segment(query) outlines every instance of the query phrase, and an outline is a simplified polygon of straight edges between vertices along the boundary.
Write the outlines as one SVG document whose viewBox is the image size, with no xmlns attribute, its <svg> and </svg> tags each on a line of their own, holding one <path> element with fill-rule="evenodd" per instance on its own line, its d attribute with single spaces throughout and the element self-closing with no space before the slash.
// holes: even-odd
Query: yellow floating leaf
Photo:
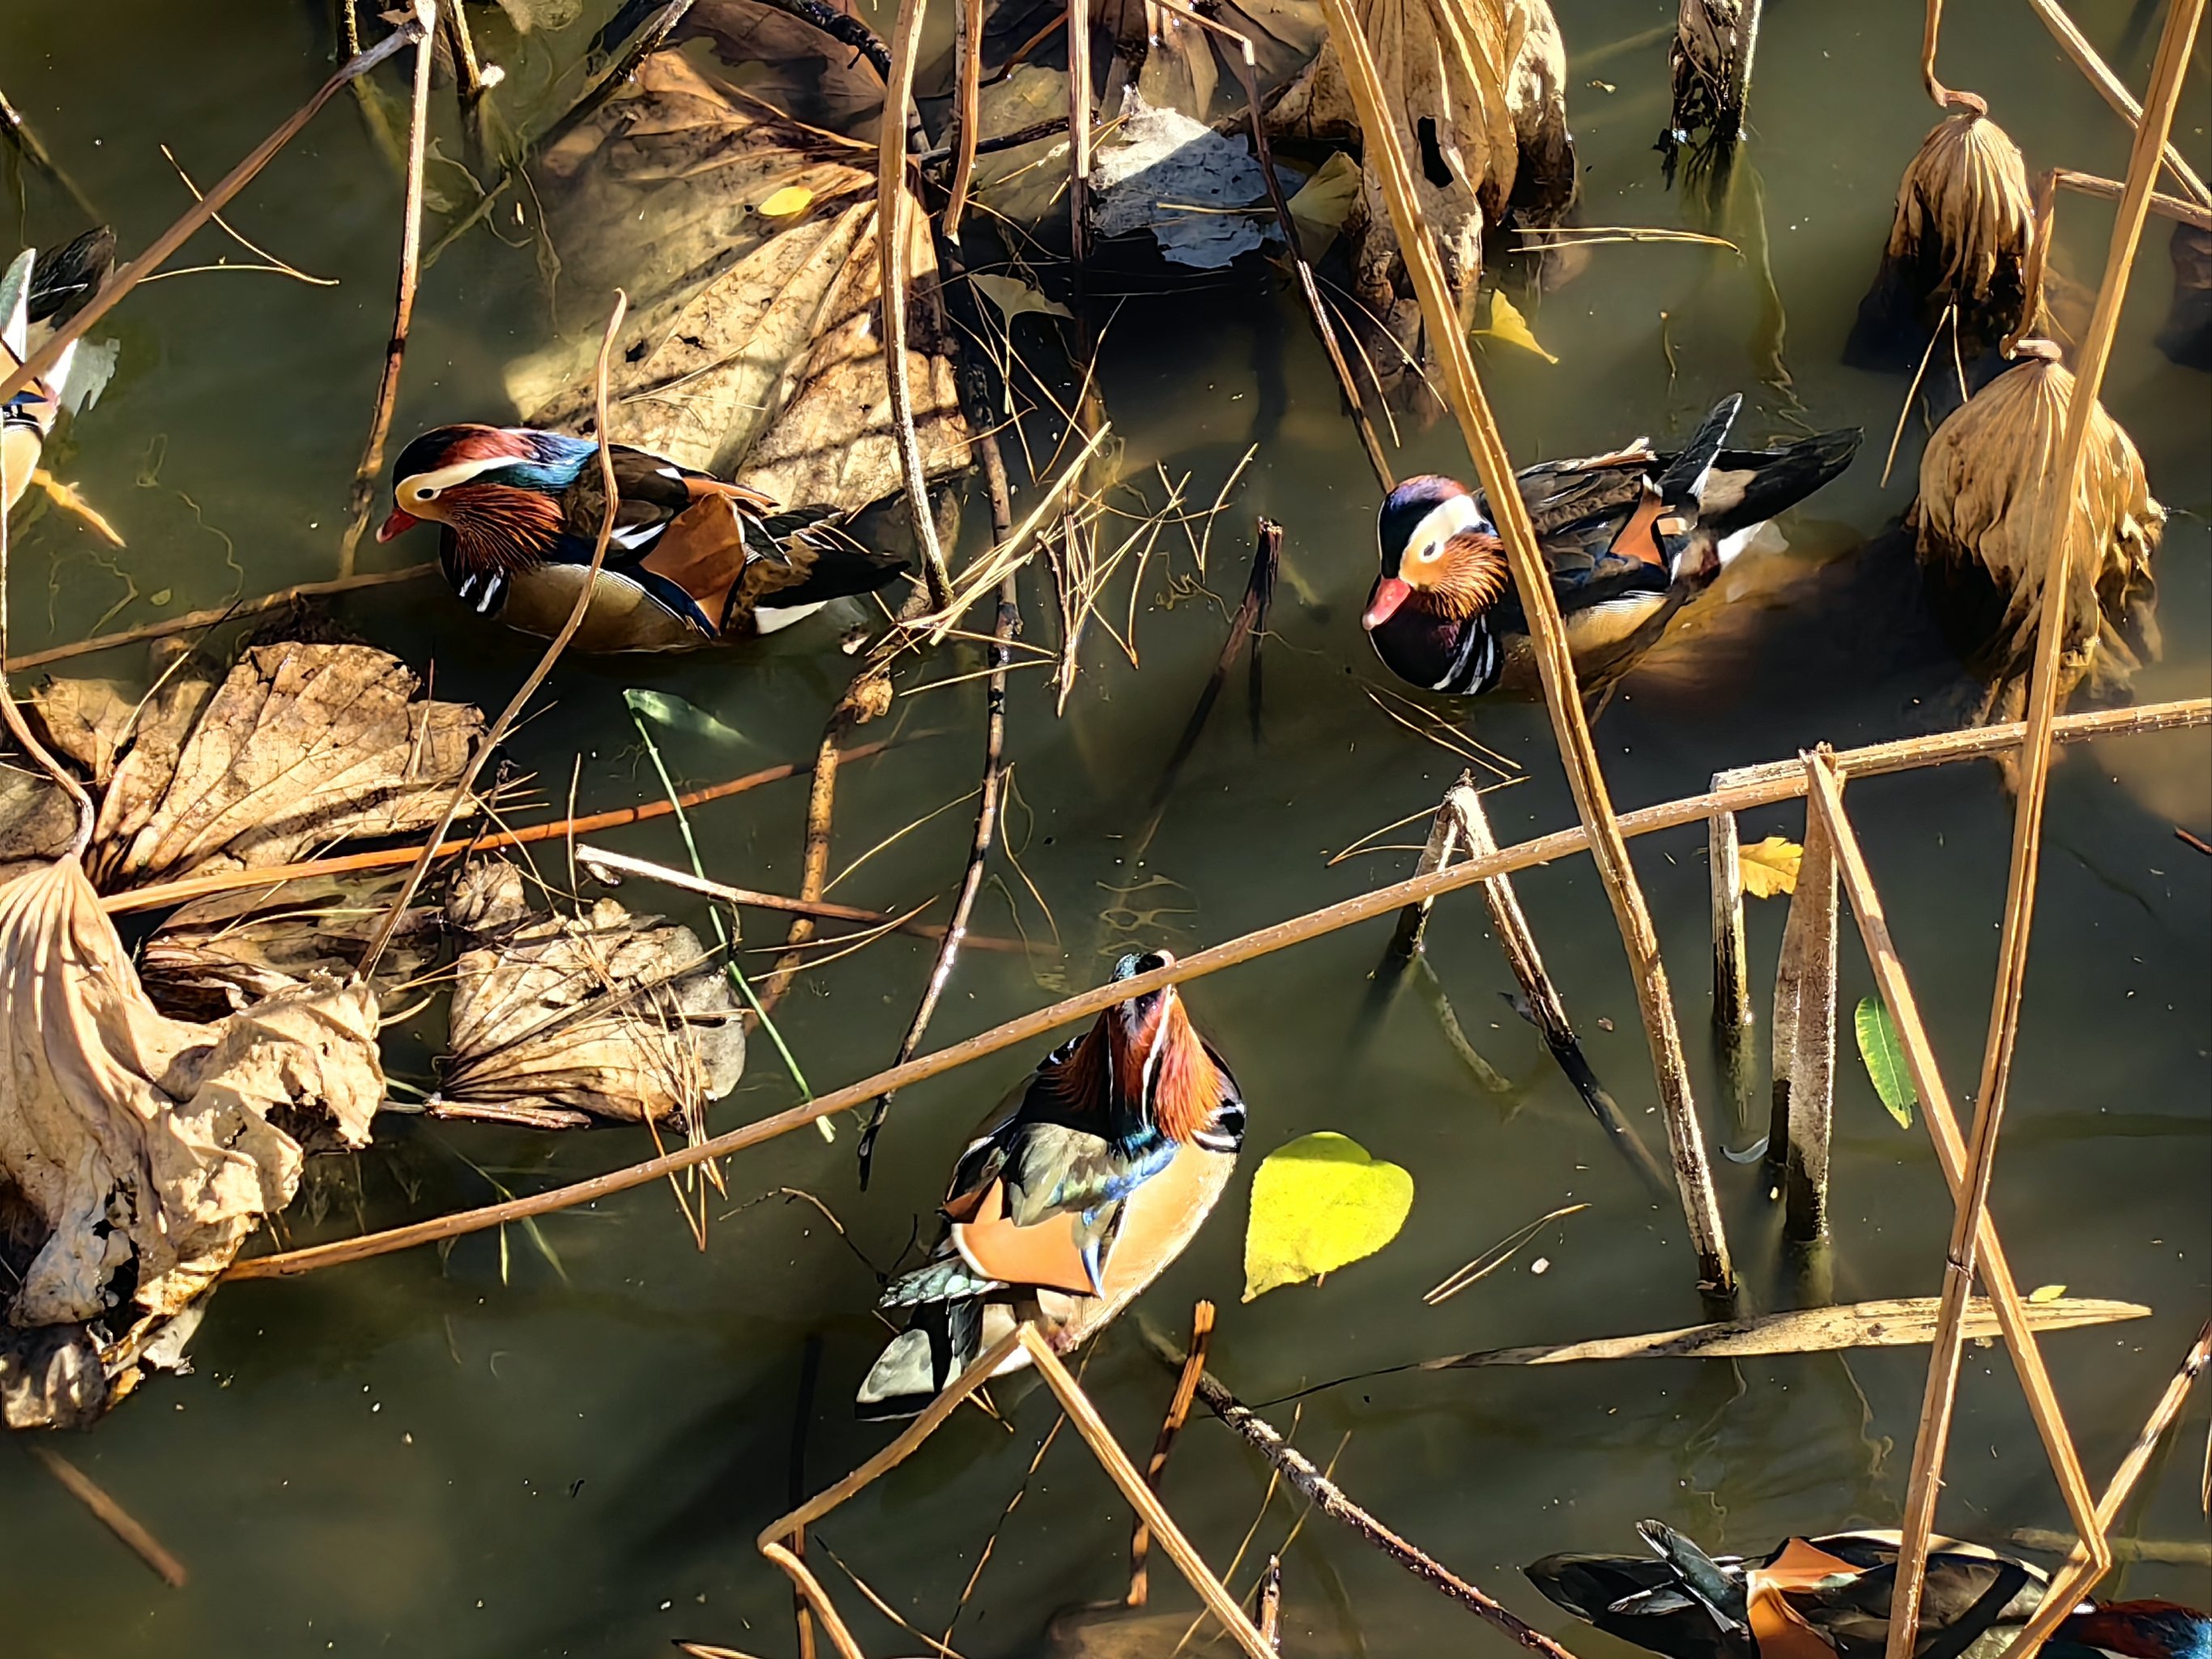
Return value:
<svg viewBox="0 0 2212 1659">
<path fill-rule="evenodd" d="M 1372 1158 L 1364 1147 L 1340 1133 L 1321 1132 L 1297 1138 L 1268 1155 L 1255 1176 L 1245 1248 L 1245 1302 L 1275 1288 L 1310 1279 L 1374 1254 L 1395 1238 L 1408 1216 L 1413 1196 L 1413 1179 L 1403 1168 Z"/>
<path fill-rule="evenodd" d="M 1502 290 L 1493 290 L 1488 325 L 1475 332 L 1476 337 L 1487 337 L 1511 344 L 1543 357 L 1547 362 L 1555 364 L 1560 360 L 1540 345 L 1522 313 Z"/>
<path fill-rule="evenodd" d="M 992 301 L 1009 324 L 1017 315 L 1036 314 L 1072 318 L 1073 313 L 1065 305 L 1049 300 L 1036 289 L 1013 277 L 990 273 L 971 273 L 968 278 L 972 287 Z"/>
<path fill-rule="evenodd" d="M 757 210 L 763 217 L 775 218 L 794 216 L 805 211 L 815 198 L 813 191 L 801 185 L 787 185 L 777 190 L 758 206 Z"/>
<path fill-rule="evenodd" d="M 1740 853 L 1741 885 L 1746 895 L 1765 899 L 1780 894 L 1793 894 L 1797 882 L 1803 849 L 1802 846 L 1780 836 L 1769 836 L 1759 843 L 1742 848 Z"/>
<path fill-rule="evenodd" d="M 87 501 L 76 487 L 57 479 L 42 468 L 33 471 L 32 481 L 42 489 L 60 509 L 78 518 L 115 549 L 121 550 L 126 547 L 125 540 L 106 519 Z"/>
<path fill-rule="evenodd" d="M 2046 1304 L 2057 1301 L 2063 1297 L 2068 1287 L 2063 1284 L 2048 1284 L 2040 1286 L 2031 1291 L 2026 1299 L 2033 1304 Z"/>
</svg>

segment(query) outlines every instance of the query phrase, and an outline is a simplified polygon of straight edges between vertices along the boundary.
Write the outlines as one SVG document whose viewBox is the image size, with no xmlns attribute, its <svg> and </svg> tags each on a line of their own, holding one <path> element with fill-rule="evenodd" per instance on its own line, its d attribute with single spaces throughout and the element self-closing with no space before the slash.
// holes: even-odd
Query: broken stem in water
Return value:
<svg viewBox="0 0 2212 1659">
<path fill-rule="evenodd" d="M 959 0 L 961 13 L 954 118 L 956 129 L 957 161 L 941 221 L 942 234 L 957 246 L 969 197 L 980 134 L 980 82 L 984 20 L 984 0 Z"/>
<path fill-rule="evenodd" d="M 1838 889 L 1832 841 L 1820 813 L 1808 812 L 1796 890 L 1792 896 L 1777 975 L 1771 1117 L 1767 1159 L 1778 1173 L 1784 1201 L 1784 1237 L 1795 1243 L 1811 1243 L 1826 1236 L 1837 1016 L 1837 944 Z"/>
<path fill-rule="evenodd" d="M 1751 1032 L 1755 1019 L 1750 995 L 1738 824 L 1734 812 L 1717 812 L 1708 822 L 1708 846 L 1714 974 L 1712 1018 L 1716 1046 L 1738 1137 L 1747 1137 L 1752 1131 L 1753 1055 Z"/>
<path fill-rule="evenodd" d="M 339 579 L 352 577 L 359 543 L 368 526 L 394 411 L 418 282 L 432 62 L 439 15 L 439 0 L 413 0 L 413 24 L 417 30 L 402 221 L 402 234 L 393 322 L 373 409 L 371 424 L 349 494 L 348 525 L 342 540 L 338 564 Z M 452 0 L 452 11 L 458 15 L 464 0 Z"/>
<path fill-rule="evenodd" d="M 1205 1364 L 1216 1318 L 1214 1304 L 1200 1299 L 1194 1306 L 1191 1341 L 1145 1472 L 1146 1485 L 1157 1497 L 1170 1454 L 1187 1419 Z M 1133 1528 L 1131 1547 L 1131 1577 L 1125 1605 L 1137 1608 L 1148 1605 L 1150 1529 L 1140 1516 Z"/>
<path fill-rule="evenodd" d="M 604 567 L 620 501 L 613 470 L 607 417 L 607 383 L 610 356 L 628 307 L 628 295 L 618 289 L 599 352 L 595 372 L 595 429 L 605 507 L 592 556 L 570 612 L 534 667 L 480 740 L 436 823 L 370 943 L 358 971 L 361 980 L 370 980 L 396 933 L 439 848 L 489 758 L 540 687 L 583 622 Z"/>
<path fill-rule="evenodd" d="M 1492 855 L 1390 884 L 1188 955 L 1172 965 L 1098 986 L 866 1079 L 700 1144 L 539 1194 L 345 1240 L 237 1261 L 226 1276 L 238 1279 L 295 1276 L 572 1207 L 659 1180 L 670 1172 L 747 1149 L 812 1122 L 1093 1017 L 1118 1003 L 1233 967 L 1498 875 L 1534 867 L 1589 849 L 1589 831 L 1580 825 L 1530 839 Z M 1619 820 L 1623 835 L 1638 836 L 1702 822 L 1717 810 L 1742 811 L 1801 797 L 1808 787 L 1806 769 L 1796 760 L 1747 770 L 1759 775 L 1723 793 L 1700 795 L 1633 811 Z M 1863 775 L 1991 755 L 2020 744 L 2022 727 L 2015 722 L 1885 744 L 1838 755 L 1838 763 Z M 2212 698 L 2065 716 L 2058 730 L 2072 738 L 2212 724 Z M 1928 1115 L 1947 1169 L 1958 1144 L 1955 1123 L 1931 1109 Z M 1902 1033 L 1904 1012 L 1892 1004 Z"/>
</svg>

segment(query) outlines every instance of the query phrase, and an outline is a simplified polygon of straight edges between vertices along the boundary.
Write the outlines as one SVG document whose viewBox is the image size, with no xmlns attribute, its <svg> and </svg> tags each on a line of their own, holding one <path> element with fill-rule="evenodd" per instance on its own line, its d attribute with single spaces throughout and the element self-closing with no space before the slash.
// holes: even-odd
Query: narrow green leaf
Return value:
<svg viewBox="0 0 2212 1659">
<path fill-rule="evenodd" d="M 1853 1018 L 1857 1044 L 1869 1076 L 1883 1105 L 1902 1127 L 1911 1128 L 1918 1099 L 1891 1016 L 1878 998 L 1865 998 L 1857 1006 Z"/>
<path fill-rule="evenodd" d="M 635 719 L 649 720 L 672 731 L 732 745 L 753 746 L 752 740 L 716 717 L 678 696 L 641 688 L 626 688 L 622 696 Z"/>
<path fill-rule="evenodd" d="M 1340 1134 L 1322 1131 L 1296 1139 L 1268 1155 L 1255 1175 L 1245 1249 L 1245 1302 L 1275 1288 L 1310 1279 L 1372 1255 L 1394 1239 L 1407 1219 L 1413 1198 L 1413 1179 L 1402 1167 L 1375 1159 L 1358 1144 Z"/>
</svg>

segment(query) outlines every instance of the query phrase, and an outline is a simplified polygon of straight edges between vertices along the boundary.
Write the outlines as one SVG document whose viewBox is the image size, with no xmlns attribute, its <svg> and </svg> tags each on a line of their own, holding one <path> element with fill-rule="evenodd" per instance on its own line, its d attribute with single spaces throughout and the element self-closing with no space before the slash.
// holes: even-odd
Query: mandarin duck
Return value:
<svg viewBox="0 0 2212 1659">
<path fill-rule="evenodd" d="M 53 330 L 71 319 L 97 290 L 113 265 L 113 231 L 102 226 L 43 256 L 25 250 L 0 280 L 0 373 L 22 363 Z M 72 340 L 47 374 L 27 385 L 0 406 L 0 511 L 11 508 L 27 489 L 39 465 L 47 439 L 65 407 L 75 407 L 86 393 L 71 386 L 80 343 Z"/>
<path fill-rule="evenodd" d="M 1771 449 L 1748 451 L 1723 448 L 1741 398 L 1733 394 L 1717 405 L 1679 454 L 1654 453 L 1644 439 L 1613 454 L 1537 464 L 1518 475 L 1577 670 L 1587 684 L 1615 676 L 1657 639 L 1673 612 L 1712 580 L 1772 516 L 1805 499 L 1845 469 L 1862 439 L 1858 429 L 1838 430 Z M 1459 695 L 1534 689 L 1538 677 L 1527 622 L 1486 500 L 1451 478 L 1428 474 L 1403 480 L 1386 497 L 1377 519 L 1381 568 L 1361 621 L 1382 662 L 1401 679 L 1428 690 Z"/>
<path fill-rule="evenodd" d="M 1019 1319 L 1035 1322 L 1057 1352 L 1070 1352 L 1115 1316 L 1182 1252 L 1227 1187 L 1243 1139 L 1246 1109 L 1227 1063 L 1194 1030 L 1172 986 L 1132 998 L 1104 1012 L 1088 1031 L 1055 1049 L 1009 1094 L 957 1159 L 941 1211 L 941 1235 L 924 1264 L 890 1281 L 878 1305 L 903 1316 L 907 1327 L 884 1350 L 858 1390 L 857 1413 L 866 1419 L 915 1415 Z M 1170 952 L 1125 955 L 1112 975 L 1116 982 L 1173 963 Z M 1018 1348 L 999 1374 L 1025 1367 L 1028 1355 Z"/>
<path fill-rule="evenodd" d="M 1547 1598 L 1597 1628 L 1672 1659 L 1881 1659 L 1886 1650 L 1899 1538 L 1894 1531 L 1867 1530 L 1787 1539 L 1763 1558 L 1710 1557 L 1692 1541 L 1656 1520 L 1638 1527 L 1654 1557 L 1553 1554 L 1524 1570 Z M 1978 1545 L 1939 1538 L 1931 1541 L 1915 1659 L 1995 1659 L 2032 1615 L 2050 1583 L 2042 1570 Z M 2212 1619 L 2172 1602 L 2082 1602 L 2060 1626 L 2044 1652 L 2064 1659 L 2212 1659 Z"/>
<path fill-rule="evenodd" d="M 618 502 L 607 556 L 574 646 L 583 651 L 671 651 L 762 635 L 803 619 L 835 599 L 872 592 L 894 580 L 906 568 L 900 559 L 868 549 L 842 529 L 836 509 L 812 506 L 784 512 L 762 494 L 624 445 L 610 446 Z M 410 443 L 393 464 L 395 507 L 377 534 L 382 543 L 426 520 L 441 526 L 441 567 L 457 593 L 477 614 L 539 635 L 555 635 L 567 619 L 592 559 L 605 508 L 597 441 L 532 428 L 458 423 L 433 429 Z"/>
</svg>

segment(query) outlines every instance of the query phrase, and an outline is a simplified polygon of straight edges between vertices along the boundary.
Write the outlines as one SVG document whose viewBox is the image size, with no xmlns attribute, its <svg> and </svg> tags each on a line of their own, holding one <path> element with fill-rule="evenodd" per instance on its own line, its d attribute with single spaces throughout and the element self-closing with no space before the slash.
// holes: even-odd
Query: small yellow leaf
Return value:
<svg viewBox="0 0 2212 1659">
<path fill-rule="evenodd" d="M 1036 314 L 1072 319 L 1073 313 L 1064 305 L 1048 299 L 1037 289 L 1013 277 L 989 273 L 969 273 L 969 284 L 992 301 L 1009 324 L 1015 317 L 1024 314 Z"/>
<path fill-rule="evenodd" d="M 1492 338 L 1522 348 L 1544 358 L 1547 362 L 1555 364 L 1560 360 L 1540 345 L 1522 313 L 1502 290 L 1492 290 L 1488 325 L 1476 331 L 1476 337 Z"/>
<path fill-rule="evenodd" d="M 1360 1145 L 1340 1134 L 1322 1131 L 1296 1139 L 1270 1154 L 1255 1175 L 1245 1247 L 1245 1302 L 1274 1288 L 1310 1279 L 1373 1254 L 1394 1239 L 1404 1224 L 1413 1200 L 1413 1178 L 1401 1167 L 1372 1158 Z"/>
<path fill-rule="evenodd" d="M 2032 1304 L 2046 1304 L 2057 1301 L 2063 1297 L 2068 1287 L 2063 1284 L 2048 1284 L 2039 1287 L 2029 1293 L 2026 1300 Z"/>
<path fill-rule="evenodd" d="M 757 210 L 763 216 L 772 218 L 793 216 L 803 213 L 814 199 L 814 192 L 806 187 L 797 185 L 787 185 L 776 191 L 758 206 Z"/>
<path fill-rule="evenodd" d="M 1742 890 L 1752 897 L 1766 898 L 1779 894 L 1794 894 L 1803 851 L 1802 846 L 1778 836 L 1769 836 L 1759 843 L 1742 848 L 1739 854 Z"/>
<path fill-rule="evenodd" d="M 1323 253 L 1341 229 L 1358 191 L 1361 176 L 1359 166 L 1348 155 L 1335 151 L 1288 201 L 1287 207 L 1298 233 L 1302 253 L 1310 262 Z"/>
</svg>

